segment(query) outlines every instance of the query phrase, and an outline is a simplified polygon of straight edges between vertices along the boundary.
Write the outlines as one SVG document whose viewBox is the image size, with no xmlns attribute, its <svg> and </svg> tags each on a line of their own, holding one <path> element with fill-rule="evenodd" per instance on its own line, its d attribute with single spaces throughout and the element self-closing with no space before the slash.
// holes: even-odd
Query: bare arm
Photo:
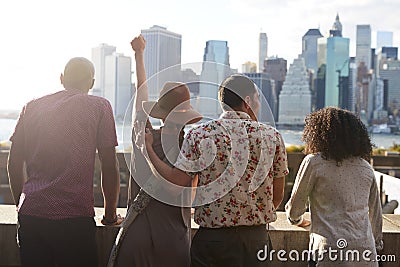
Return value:
<svg viewBox="0 0 400 267">
<path fill-rule="evenodd" d="M 9 154 L 7 166 L 10 185 L 15 205 L 19 206 L 18 205 L 20 197 L 22 193 L 23 186 L 26 180 L 24 174 L 24 165 L 23 148 L 21 144 L 17 142 L 13 142 Z"/>
<path fill-rule="evenodd" d="M 285 178 L 286 177 L 278 177 L 280 178 L 275 178 L 273 181 L 273 204 L 276 210 L 278 208 L 282 201 L 284 196 Z"/>
<path fill-rule="evenodd" d="M 104 198 L 105 218 L 109 222 L 113 221 L 117 218 L 116 211 L 117 203 L 119 195 L 120 187 L 119 168 L 118 161 L 116 157 L 115 147 L 110 147 L 106 148 L 102 148 L 98 149 L 98 153 L 101 164 L 101 170 L 102 174 L 101 179 L 101 184 Z"/>
<path fill-rule="evenodd" d="M 136 70 L 137 82 L 137 91 L 135 97 L 135 111 L 142 111 L 142 102 L 148 100 L 148 89 L 146 81 L 146 77 L 144 61 L 144 51 L 146 43 L 144 37 L 140 35 L 134 38 L 131 42 L 131 46 L 135 53 Z"/>
</svg>

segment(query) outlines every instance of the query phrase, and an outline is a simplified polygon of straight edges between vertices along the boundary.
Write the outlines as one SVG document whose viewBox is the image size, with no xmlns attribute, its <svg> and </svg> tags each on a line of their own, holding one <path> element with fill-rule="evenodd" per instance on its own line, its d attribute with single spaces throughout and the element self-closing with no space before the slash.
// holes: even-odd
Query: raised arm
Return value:
<svg viewBox="0 0 400 267">
<path fill-rule="evenodd" d="M 142 35 L 138 35 L 140 36 L 134 38 L 131 42 L 132 48 L 135 53 L 136 70 L 137 82 L 137 90 L 134 103 L 135 107 L 134 112 L 143 111 L 142 102 L 148 100 L 148 89 L 146 81 L 146 77 L 144 61 L 144 50 L 146 45 L 146 41 Z"/>
</svg>

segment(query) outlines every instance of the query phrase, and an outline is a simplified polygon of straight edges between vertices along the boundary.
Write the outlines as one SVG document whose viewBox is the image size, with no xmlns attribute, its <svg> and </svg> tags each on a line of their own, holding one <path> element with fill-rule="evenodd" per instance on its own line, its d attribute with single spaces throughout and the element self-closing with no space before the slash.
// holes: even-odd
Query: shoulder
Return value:
<svg viewBox="0 0 400 267">
<path fill-rule="evenodd" d="M 52 93 L 36 98 L 33 99 L 29 101 L 26 105 L 27 106 L 31 106 L 42 103 L 43 102 L 54 99 L 55 98 L 59 98 L 62 94 L 63 96 L 64 90 L 60 90 L 62 91 L 59 91 Z"/>
<path fill-rule="evenodd" d="M 91 95 L 83 95 L 87 100 L 100 105 L 107 106 L 111 106 L 110 101 L 102 97 Z"/>
<path fill-rule="evenodd" d="M 354 157 L 346 160 L 347 164 L 351 166 L 359 166 L 359 167 L 367 169 L 373 172 L 374 170 L 370 163 L 364 159 L 358 157 Z"/>
<path fill-rule="evenodd" d="M 213 120 L 195 126 L 189 130 L 187 135 L 190 136 L 203 135 L 218 130 L 219 126 L 221 126 L 221 122 L 218 120 Z"/>
<path fill-rule="evenodd" d="M 261 135 L 268 140 L 270 140 L 276 144 L 277 145 L 284 145 L 284 141 L 282 136 L 280 132 L 274 127 L 268 124 L 263 123 L 255 121 L 249 121 L 248 124 L 249 122 L 250 131 Z"/>
<path fill-rule="evenodd" d="M 92 110 L 92 112 L 103 114 L 109 114 L 109 115 L 113 114 L 113 110 L 110 102 L 106 99 L 102 97 L 90 95 L 82 95 L 80 106 L 86 105 L 89 110 Z"/>
</svg>

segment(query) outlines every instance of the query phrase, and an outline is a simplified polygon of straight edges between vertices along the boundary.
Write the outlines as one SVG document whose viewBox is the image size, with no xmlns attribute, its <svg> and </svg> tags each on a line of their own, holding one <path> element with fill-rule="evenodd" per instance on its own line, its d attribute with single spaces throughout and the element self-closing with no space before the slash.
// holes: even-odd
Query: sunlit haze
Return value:
<svg viewBox="0 0 400 267">
<path fill-rule="evenodd" d="M 69 58 L 76 56 L 83 56 L 91 59 L 91 49 L 103 42 L 117 47 L 117 52 L 131 56 L 130 40 L 140 33 L 140 29 L 147 29 L 155 24 L 166 27 L 171 31 L 182 35 L 182 63 L 201 62 L 206 40 L 228 40 L 231 67 L 240 70 L 243 63 L 247 61 L 258 62 L 258 39 L 260 31 L 268 33 L 268 56 L 277 55 L 288 60 L 289 65 L 301 51 L 301 37 L 311 28 L 320 28 L 321 33 L 326 36 L 338 12 L 343 26 L 343 36 L 350 38 L 350 55 L 355 56 L 355 37 L 357 24 L 370 24 L 372 29 L 372 47 L 375 47 L 376 31 L 393 31 L 393 46 L 400 46 L 400 21 L 397 16 L 400 11 L 400 0 L 346 0 L 328 1 L 306 0 L 301 1 L 293 0 L 270 1 L 260 0 L 185 1 L 79 0 L 60 1 L 38 0 L 22 0 L 18 1 L 0 1 L 0 23 L 2 27 L 0 74 L 1 109 L 21 109 L 26 102 L 33 98 L 62 89 L 59 80 L 59 76 Z"/>
</svg>

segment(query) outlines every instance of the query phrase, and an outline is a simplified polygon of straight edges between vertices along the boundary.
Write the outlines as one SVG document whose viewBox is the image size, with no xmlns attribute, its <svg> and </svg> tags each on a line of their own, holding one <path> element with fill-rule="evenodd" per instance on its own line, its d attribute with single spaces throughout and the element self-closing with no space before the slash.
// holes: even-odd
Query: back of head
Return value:
<svg viewBox="0 0 400 267">
<path fill-rule="evenodd" d="M 257 91 L 254 83 L 247 77 L 239 74 L 235 74 L 230 76 L 224 80 L 221 84 L 219 88 L 218 97 L 223 109 L 225 110 L 230 109 L 234 109 L 240 106 L 248 95 L 251 99 Z"/>
<path fill-rule="evenodd" d="M 306 153 L 320 153 L 324 158 L 334 160 L 338 162 L 351 157 L 360 157 L 369 160 L 372 152 L 372 146 L 367 129 L 358 117 L 352 112 L 342 109 L 334 107 L 326 107 L 326 108 L 313 112 L 306 117 L 304 130 L 302 138 L 306 145 Z"/>
<path fill-rule="evenodd" d="M 93 63 L 87 59 L 83 57 L 76 57 L 69 60 L 65 67 L 64 72 L 62 76 L 62 82 L 65 89 L 78 89 L 84 91 L 88 91 L 93 86 L 93 82 L 94 76 L 95 71 Z"/>
</svg>

